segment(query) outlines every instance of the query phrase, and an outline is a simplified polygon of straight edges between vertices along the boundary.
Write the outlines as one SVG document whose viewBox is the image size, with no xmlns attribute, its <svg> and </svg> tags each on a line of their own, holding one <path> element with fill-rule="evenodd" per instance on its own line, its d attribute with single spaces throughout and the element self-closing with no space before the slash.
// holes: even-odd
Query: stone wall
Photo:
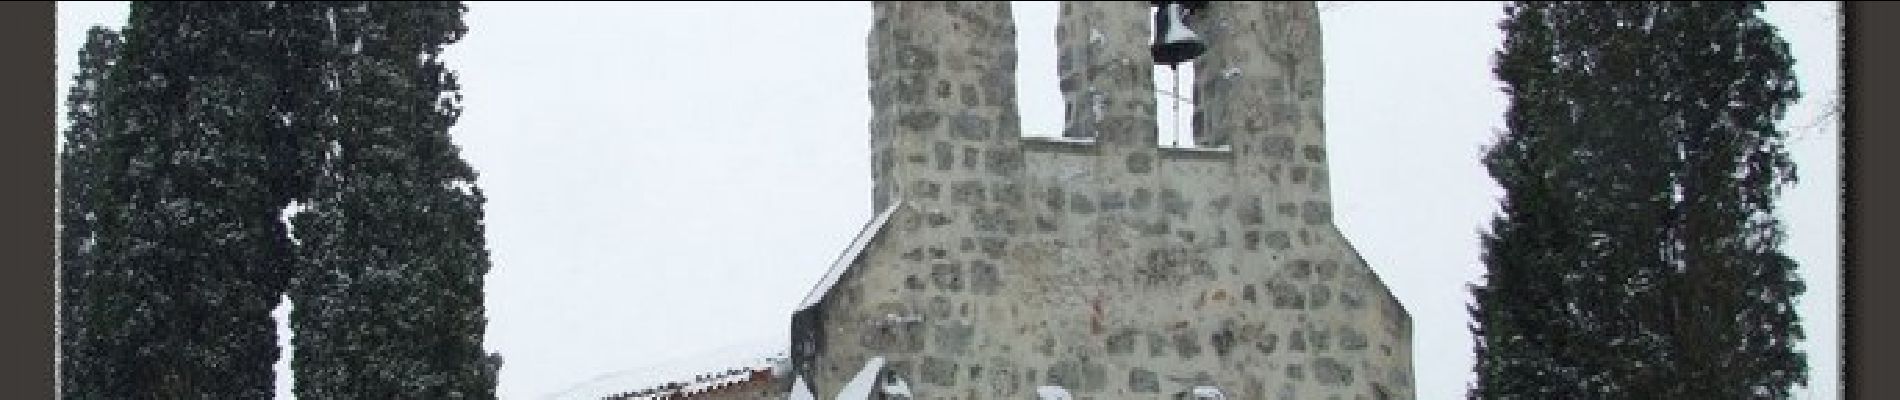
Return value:
<svg viewBox="0 0 1900 400">
<path fill-rule="evenodd" d="M 1059 70 L 1068 113 L 1062 139 L 1020 138 L 1014 99 L 1014 30 L 1007 2 L 876 2 L 871 47 L 875 203 L 880 209 L 897 204 L 886 226 L 876 227 L 862 253 L 846 255 L 848 268 L 793 320 L 793 373 L 804 376 L 818 394 L 832 393 L 871 357 L 883 356 L 891 373 L 907 382 L 918 398 L 1027 398 L 1042 385 L 1062 386 L 1080 398 L 1157 398 L 1212 385 L 1240 399 L 1412 399 L 1411 319 L 1332 224 L 1325 168 L 1317 14 L 1312 3 L 1215 2 L 1196 20 L 1212 46 L 1197 63 L 1198 123 L 1206 149 L 1157 149 L 1147 2 L 1064 2 L 1058 24 Z"/>
</svg>

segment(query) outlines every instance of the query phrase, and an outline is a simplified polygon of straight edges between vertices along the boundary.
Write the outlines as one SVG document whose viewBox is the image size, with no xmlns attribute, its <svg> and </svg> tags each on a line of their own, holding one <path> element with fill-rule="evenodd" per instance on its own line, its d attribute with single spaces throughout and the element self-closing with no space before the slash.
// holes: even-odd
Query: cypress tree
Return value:
<svg viewBox="0 0 1900 400">
<path fill-rule="evenodd" d="M 82 320 L 93 343 L 79 346 L 84 371 L 74 371 L 68 398 L 261 398 L 270 396 L 277 347 L 269 313 L 282 290 L 288 262 L 282 227 L 274 218 L 282 202 L 266 187 L 281 175 L 268 162 L 274 140 L 266 107 L 274 82 L 255 60 L 268 49 L 259 13 L 264 3 L 160 3 L 134 2 L 118 60 L 104 86 L 111 89 L 103 100 L 97 163 L 87 165 L 100 184 L 87 203 L 97 219 L 91 228 L 97 236 L 83 281 Z"/>
<path fill-rule="evenodd" d="M 69 125 L 62 138 L 59 157 L 59 266 L 59 384 L 72 397 L 86 397 L 87 392 L 81 383 L 98 382 L 101 367 L 92 351 L 98 332 L 91 325 L 89 299 L 99 295 L 87 285 L 87 278 L 96 272 L 93 260 L 97 255 L 98 235 L 94 226 L 100 215 L 98 209 L 105 171 L 97 168 L 103 132 L 99 122 L 112 117 L 102 107 L 102 98 L 110 94 L 107 74 L 116 60 L 120 39 L 117 31 L 95 26 L 88 30 L 85 43 L 78 53 L 78 68 L 67 100 Z"/>
<path fill-rule="evenodd" d="M 1797 95 L 1786 45 L 1759 16 L 1759 2 L 1514 2 L 1506 6 L 1505 41 L 1494 70 L 1511 99 L 1506 130 L 1486 153 L 1485 165 L 1506 192 L 1502 212 L 1482 236 L 1487 273 L 1484 284 L 1473 287 L 1478 382 L 1469 395 L 1474 398 L 1786 398 L 1791 385 L 1805 383 L 1805 363 L 1791 343 L 1801 337 L 1791 302 L 1803 287 L 1793 276 L 1794 263 L 1779 251 L 1780 230 L 1772 209 L 1776 192 L 1794 176 L 1777 122 Z"/>
<path fill-rule="evenodd" d="M 492 398 L 501 357 L 481 351 L 484 327 L 482 279 L 489 268 L 481 224 L 483 196 L 473 184 L 476 177 L 447 134 L 461 112 L 455 77 L 440 60 L 442 48 L 465 35 L 460 2 L 135 2 L 121 45 L 110 30 L 92 31 L 72 93 L 71 127 L 62 152 L 62 344 L 66 358 L 61 364 L 65 398 L 261 398 L 270 396 L 277 346 L 269 312 L 287 290 L 293 299 L 298 395 L 307 398 Z"/>
<path fill-rule="evenodd" d="M 303 398 L 494 398 L 488 353 L 483 352 L 483 278 L 489 267 L 481 223 L 483 196 L 474 186 L 475 172 L 460 156 L 448 133 L 460 113 L 458 85 L 440 58 L 443 47 L 460 39 L 465 32 L 460 2 L 337 2 L 326 17 L 334 22 L 336 36 L 327 46 L 333 56 L 321 80 L 334 91 L 326 100 L 323 113 L 330 121 L 317 146 L 304 152 L 317 171 L 307 198 L 308 210 L 294 217 L 302 265 L 293 290 L 297 394 Z"/>
</svg>

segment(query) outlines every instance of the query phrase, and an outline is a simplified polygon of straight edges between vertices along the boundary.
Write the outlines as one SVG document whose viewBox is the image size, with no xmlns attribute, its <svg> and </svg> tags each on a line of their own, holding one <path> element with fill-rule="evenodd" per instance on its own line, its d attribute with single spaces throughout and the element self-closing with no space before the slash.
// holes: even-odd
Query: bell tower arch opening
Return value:
<svg viewBox="0 0 1900 400">
<path fill-rule="evenodd" d="M 1176 56 L 1190 54 L 1188 58 L 1175 60 L 1172 66 L 1158 62 L 1151 77 L 1154 82 L 1158 133 L 1156 146 L 1174 148 L 1198 148 L 1195 133 L 1199 128 L 1195 111 L 1195 55 L 1205 48 L 1199 33 L 1187 25 L 1193 12 L 1201 10 L 1206 2 L 1174 2 L 1152 1 L 1151 6 L 1155 17 L 1146 21 L 1154 41 L 1150 46 L 1157 49 L 1166 48 Z M 1059 2 L 1012 1 L 1013 17 L 1019 33 L 1015 41 L 1018 57 L 1016 80 L 1019 90 L 1018 102 L 1021 118 L 1023 137 L 1061 137 L 1066 123 L 1057 62 L 1056 24 L 1060 11 Z M 1163 3 L 1178 8 L 1173 12 L 1163 16 Z M 1174 28 L 1164 33 L 1158 21 Z"/>
<path fill-rule="evenodd" d="M 1195 70 L 1193 61 L 1189 60 L 1179 64 L 1178 68 L 1154 68 L 1152 77 L 1156 91 L 1156 121 L 1158 125 L 1158 146 L 1170 148 L 1189 148 L 1202 147 L 1197 145 L 1195 132 L 1198 128 L 1195 106 L 1197 102 L 1194 94 Z"/>
<path fill-rule="evenodd" d="M 1033 1 L 1011 1 L 1014 21 L 1018 31 L 1015 42 L 1018 56 L 1016 78 L 1018 89 L 1018 101 L 1023 137 L 1061 137 L 1064 125 L 1064 104 L 1059 85 L 1057 62 L 1056 25 L 1059 13 L 1060 2 Z"/>
<path fill-rule="evenodd" d="M 1196 148 L 1195 133 L 1197 127 L 1194 109 L 1196 101 L 1194 97 L 1194 60 L 1206 51 L 1205 37 L 1193 27 L 1194 16 L 1206 8 L 1207 1 L 1173 1 L 1155 0 L 1150 2 L 1153 15 L 1148 26 L 1153 38 L 1150 47 L 1157 68 L 1153 69 L 1154 86 L 1156 90 L 1156 121 L 1158 125 L 1158 146 L 1174 148 Z"/>
</svg>

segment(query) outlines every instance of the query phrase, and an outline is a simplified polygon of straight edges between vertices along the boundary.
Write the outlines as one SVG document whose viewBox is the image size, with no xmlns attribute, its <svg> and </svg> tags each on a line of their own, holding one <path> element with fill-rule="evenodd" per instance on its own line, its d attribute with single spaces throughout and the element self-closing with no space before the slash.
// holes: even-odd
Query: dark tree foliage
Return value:
<svg viewBox="0 0 1900 400">
<path fill-rule="evenodd" d="M 484 359 L 482 373 L 477 379 L 476 387 L 488 390 L 498 387 L 500 372 L 504 362 L 503 357 L 498 353 L 487 353 Z"/>
<path fill-rule="evenodd" d="M 87 357 L 67 388 L 68 398 L 260 398 L 270 396 L 273 382 L 271 367 L 278 354 L 270 313 L 287 281 L 288 243 L 275 216 L 285 199 L 269 185 L 286 174 L 273 166 L 268 156 L 279 143 L 274 117 L 267 112 L 274 85 L 269 69 L 256 60 L 270 51 L 260 3 L 139 3 L 133 5 L 117 60 L 102 87 L 109 88 L 99 105 L 99 144 L 82 174 L 96 180 L 85 206 L 96 218 L 90 228 L 97 238 L 87 251 L 81 318 L 87 343 L 75 348 Z"/>
<path fill-rule="evenodd" d="M 1501 213 L 1482 236 L 1485 283 L 1473 287 L 1478 380 L 1471 398 L 1786 398 L 1792 386 L 1806 383 L 1805 358 L 1791 347 L 1802 337 L 1791 301 L 1804 288 L 1794 275 L 1795 263 L 1780 251 L 1781 230 L 1773 212 L 1777 192 L 1795 176 L 1777 122 L 1798 94 L 1787 46 L 1759 16 L 1760 2 L 1514 2 L 1506 6 L 1505 41 L 1494 70 L 1511 99 L 1504 131 L 1483 160 L 1494 179 L 1506 190 Z"/>
<path fill-rule="evenodd" d="M 134 2 L 123 39 L 102 28 L 91 33 L 72 92 L 70 121 L 61 156 L 63 398 L 81 399 L 163 398 L 246 399 L 270 397 L 278 348 L 270 312 L 286 292 L 293 298 L 298 395 L 303 398 L 493 398 L 500 357 L 481 351 L 484 328 L 482 278 L 489 268 L 481 223 L 483 198 L 473 184 L 476 172 L 462 159 L 447 133 L 460 114 L 457 82 L 440 60 L 442 48 L 465 35 L 460 2 Z M 290 205 L 308 206 L 283 222 Z"/>
<path fill-rule="evenodd" d="M 335 23 L 336 38 L 325 46 L 331 55 L 322 79 L 331 90 L 323 113 L 333 122 L 323 130 L 322 142 L 306 153 L 318 171 L 306 200 L 309 210 L 294 217 L 302 271 L 293 290 L 297 393 L 300 398 L 493 398 L 493 379 L 482 343 L 484 327 L 483 278 L 489 267 L 481 222 L 484 198 L 474 186 L 475 171 L 461 159 L 448 131 L 460 114 L 458 83 L 440 59 L 443 47 L 462 38 L 464 6 L 458 2 L 337 2 L 325 17 Z"/>
<path fill-rule="evenodd" d="M 88 299 L 103 294 L 88 290 L 87 277 L 97 272 L 93 266 L 98 238 L 95 226 L 100 215 L 96 208 L 103 203 L 101 197 L 103 171 L 98 170 L 101 136 L 100 121 L 110 118 L 101 107 L 101 98 L 108 93 L 107 74 L 115 62 L 120 41 L 118 32 L 97 26 L 88 30 L 86 42 L 78 53 L 78 66 L 73 86 L 69 91 L 67 117 L 70 124 L 63 136 L 59 157 L 59 255 L 59 327 L 60 359 L 58 365 L 61 387 L 73 388 L 77 382 L 97 382 L 101 377 L 91 374 L 102 370 L 93 351 L 98 331 L 92 326 Z"/>
</svg>

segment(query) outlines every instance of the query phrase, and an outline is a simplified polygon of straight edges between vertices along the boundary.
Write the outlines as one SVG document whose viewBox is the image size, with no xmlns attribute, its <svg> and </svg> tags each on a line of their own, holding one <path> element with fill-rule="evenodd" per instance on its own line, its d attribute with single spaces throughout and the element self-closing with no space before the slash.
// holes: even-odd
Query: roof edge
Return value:
<svg viewBox="0 0 1900 400">
<path fill-rule="evenodd" d="M 797 310 L 802 311 L 810 308 L 822 300 L 830 290 L 857 259 L 859 259 L 871 240 L 888 224 L 890 218 L 903 204 L 902 200 L 894 202 L 883 210 L 864 226 L 849 245 L 837 258 L 821 280 L 804 298 Z"/>
</svg>

